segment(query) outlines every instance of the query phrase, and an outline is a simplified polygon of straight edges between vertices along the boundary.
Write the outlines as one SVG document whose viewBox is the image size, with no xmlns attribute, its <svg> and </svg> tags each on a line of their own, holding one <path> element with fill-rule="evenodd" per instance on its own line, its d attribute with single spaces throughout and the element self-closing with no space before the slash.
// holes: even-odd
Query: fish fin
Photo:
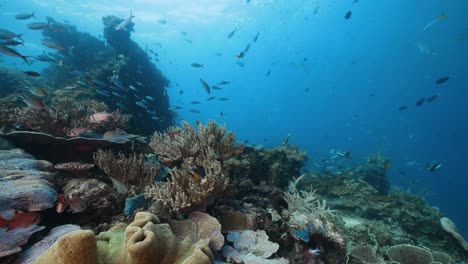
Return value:
<svg viewBox="0 0 468 264">
<path fill-rule="evenodd" d="M 35 12 L 37 11 L 35 11 L 30 15 L 34 18 L 37 19 L 35 16 Z"/>
<path fill-rule="evenodd" d="M 443 19 L 447 18 L 446 13 L 445 15 L 445 11 L 442 11 L 441 16 L 440 14 L 439 19 Z"/>
<path fill-rule="evenodd" d="M 21 34 L 16 35 L 16 39 L 17 38 L 24 42 L 23 38 L 22 40 L 22 35 L 25 33 L 21 33 Z"/>
<path fill-rule="evenodd" d="M 136 16 L 133 16 L 131 9 L 130 12 L 130 17 L 132 18 Z"/>
</svg>

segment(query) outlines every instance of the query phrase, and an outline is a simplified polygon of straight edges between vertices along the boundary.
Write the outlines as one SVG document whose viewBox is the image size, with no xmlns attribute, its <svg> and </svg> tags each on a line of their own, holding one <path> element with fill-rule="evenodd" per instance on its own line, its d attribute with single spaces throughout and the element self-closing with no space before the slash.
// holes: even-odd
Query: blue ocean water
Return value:
<svg viewBox="0 0 468 264">
<path fill-rule="evenodd" d="M 238 140 L 273 147 L 279 145 L 289 134 L 291 143 L 300 145 L 310 156 L 309 170 L 315 170 L 313 162 L 328 157 L 330 150 L 337 149 L 351 152 L 355 163 L 363 161 L 368 155 L 379 153 L 386 155 L 392 162 L 388 172 L 392 183 L 414 193 L 424 195 L 433 206 L 438 207 L 455 222 L 464 236 L 468 236 L 466 201 L 466 192 L 468 185 L 467 151 L 468 111 L 466 104 L 468 76 L 468 26 L 466 18 L 468 1 L 368 1 L 231 0 L 166 0 L 162 1 L 140 0 L 131 1 L 89 0 L 74 1 L 4 0 L 0 2 L 1 28 L 24 34 L 25 44 L 17 50 L 26 55 L 36 55 L 42 52 L 40 32 L 26 31 L 24 21 L 15 20 L 13 15 L 35 11 L 36 18 L 42 21 L 48 16 L 76 25 L 78 30 L 86 31 L 95 36 L 103 35 L 101 17 L 112 14 L 121 17 L 128 17 L 130 11 L 134 14 L 135 32 L 131 36 L 137 43 L 158 53 L 159 62 L 154 63 L 170 81 L 168 92 L 172 106 L 184 106 L 182 110 L 177 110 L 178 120 L 205 122 L 212 119 L 224 124 L 238 135 Z M 229 99 L 205 101 L 208 97 L 200 83 L 200 78 L 213 85 L 222 80 L 231 82 L 220 90 L 212 90 L 212 95 Z M 1 65 L 26 70 L 40 70 L 45 64 L 22 65 L 17 58 L 2 56 Z M 416 107 L 416 101 L 423 97 L 427 98 L 435 94 L 439 96 L 432 102 Z M 435 172 L 427 172 L 426 165 L 431 162 L 440 162 L 443 166 Z M 448 16 L 425 30 L 426 26 L 443 12 Z M 437 85 L 434 81 L 446 76 L 450 78 L 445 84 Z M 242 59 L 236 58 L 250 42 L 250 47 Z M 204 64 L 202 68 L 193 68 L 192 63 Z M 344 17 L 348 11 L 353 12 L 349 20 Z M 190 101 L 201 101 L 199 105 L 191 105 Z M 399 106 L 408 106 L 407 110 L 399 111 Z M 191 113 L 189 109 L 196 109 L 201 113 Z M 258 41 L 252 41 L 258 33 Z"/>
</svg>

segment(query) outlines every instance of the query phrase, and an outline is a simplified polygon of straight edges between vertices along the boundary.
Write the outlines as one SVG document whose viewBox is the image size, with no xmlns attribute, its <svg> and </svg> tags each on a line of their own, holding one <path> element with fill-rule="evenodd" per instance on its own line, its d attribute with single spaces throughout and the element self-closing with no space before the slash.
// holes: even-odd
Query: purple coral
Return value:
<svg viewBox="0 0 468 264">
<path fill-rule="evenodd" d="M 0 217 L 6 220 L 11 220 L 14 216 L 16 211 L 41 211 L 52 207 L 57 199 L 57 194 L 52 183 L 47 180 L 53 176 L 53 174 L 43 170 L 53 168 L 53 165 L 45 161 L 36 160 L 30 155 L 19 149 L 12 150 L 0 150 Z"/>
<path fill-rule="evenodd" d="M 40 231 L 45 228 L 40 226 L 34 225 L 26 227 L 20 227 L 9 230 L 6 228 L 0 228 L 0 258 L 11 255 L 17 253 L 21 251 L 21 246 L 26 244 L 31 235 L 36 232 Z"/>
</svg>

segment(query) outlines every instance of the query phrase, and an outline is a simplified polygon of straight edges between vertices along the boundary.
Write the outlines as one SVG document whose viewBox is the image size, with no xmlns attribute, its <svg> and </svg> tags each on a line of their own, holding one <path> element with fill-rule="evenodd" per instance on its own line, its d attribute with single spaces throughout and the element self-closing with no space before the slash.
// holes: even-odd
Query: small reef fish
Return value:
<svg viewBox="0 0 468 264">
<path fill-rule="evenodd" d="M 243 52 L 246 53 L 249 51 L 251 44 L 250 43 L 245 46 L 247 47 L 245 47 Z"/>
<path fill-rule="evenodd" d="M 445 14 L 445 12 L 442 12 L 440 16 L 439 16 L 435 19 L 428 23 L 423 29 L 424 30 L 426 30 L 432 27 L 443 19 L 445 19 L 448 17 Z"/>
<path fill-rule="evenodd" d="M 196 167 L 191 168 L 190 173 L 195 181 L 198 183 L 200 183 L 205 176 L 206 175 L 205 171 L 203 167 L 196 166 Z"/>
<path fill-rule="evenodd" d="M 31 77 L 37 77 L 41 76 L 41 74 L 34 71 L 23 71 L 24 74 Z"/>
<path fill-rule="evenodd" d="M 23 102 L 27 104 L 28 107 L 39 110 L 45 109 L 45 106 L 41 100 L 33 97 L 26 97 L 21 95 L 20 97 Z"/>
<path fill-rule="evenodd" d="M 424 97 L 420 99 L 416 102 L 415 106 L 418 107 L 419 107 L 424 104 L 425 101 L 425 97 Z"/>
<path fill-rule="evenodd" d="M 221 81 L 217 83 L 219 84 L 217 85 L 223 85 L 228 84 L 231 82 L 225 81 Z"/>
<path fill-rule="evenodd" d="M 228 34 L 227 38 L 229 39 L 233 37 L 237 30 L 237 28 L 235 29 Z"/>
<path fill-rule="evenodd" d="M 26 13 L 16 15 L 15 18 L 18 20 L 26 20 L 32 17 L 36 19 L 38 19 L 35 16 L 35 11 L 30 14 Z"/>
<path fill-rule="evenodd" d="M 207 98 L 206 101 L 210 101 L 216 98 L 217 97 L 212 97 L 214 96 Z"/>
<path fill-rule="evenodd" d="M 49 27 L 50 23 L 51 22 L 36 22 L 28 24 L 25 26 L 29 29 L 34 30 L 40 30 L 47 29 Z"/>
<path fill-rule="evenodd" d="M 39 97 L 43 97 L 47 96 L 47 94 L 45 90 L 39 87 L 31 87 L 29 88 L 29 92 L 30 92 L 34 95 Z"/>
<path fill-rule="evenodd" d="M 350 152 L 338 151 L 337 150 L 336 154 L 342 157 L 348 158 L 352 158 L 351 155 L 351 153 Z"/>
<path fill-rule="evenodd" d="M 241 52 L 240 53 L 236 55 L 236 57 L 238 60 L 244 57 L 245 55 L 245 54 L 243 51 Z"/>
<path fill-rule="evenodd" d="M 209 94 L 211 93 L 210 88 L 210 87 L 204 80 L 200 78 L 200 83 L 201 81 L 202 86 L 207 93 Z"/>
<path fill-rule="evenodd" d="M 256 42 L 257 41 L 260 34 L 259 32 L 258 32 L 253 39 L 253 42 Z"/>
<path fill-rule="evenodd" d="M 189 112 L 194 113 L 201 113 L 199 110 L 191 109 L 190 108 Z"/>
<path fill-rule="evenodd" d="M 241 67 L 244 67 L 245 65 L 245 63 L 239 62 L 236 63 Z"/>
<path fill-rule="evenodd" d="M 197 68 L 203 68 L 204 65 L 199 63 L 192 63 L 191 66 Z"/>
<path fill-rule="evenodd" d="M 104 112 L 100 112 L 92 114 L 89 118 L 89 122 L 92 123 L 99 123 L 105 121 L 106 121 L 110 118 L 116 119 L 116 113 L 115 111 L 111 113 Z"/>
<path fill-rule="evenodd" d="M 24 56 L 19 53 L 15 50 L 1 44 L 0 45 L 0 53 L 4 54 L 9 56 L 16 57 L 23 59 L 27 64 L 30 64 L 28 60 L 26 59 L 30 56 Z"/>
<path fill-rule="evenodd" d="M 405 105 L 406 106 L 401 106 L 397 109 L 400 111 L 401 111 L 405 110 L 409 107 Z"/>
<path fill-rule="evenodd" d="M 46 39 L 41 40 L 41 42 L 44 46 L 45 46 L 53 49 L 62 51 L 63 50 L 67 50 L 69 49 L 65 47 L 59 43 L 55 41 Z"/>
<path fill-rule="evenodd" d="M 85 127 L 77 127 L 79 128 L 74 128 L 67 132 L 67 136 L 70 137 L 76 137 L 86 132 L 92 132 L 89 128 Z"/>
<path fill-rule="evenodd" d="M 448 77 L 442 77 L 438 79 L 434 82 L 438 85 L 440 85 L 446 82 L 451 78 Z"/>
<path fill-rule="evenodd" d="M 167 134 L 170 138 L 174 138 L 175 136 L 180 135 L 182 131 L 178 129 L 174 130 L 172 130 L 167 132 Z"/>
<path fill-rule="evenodd" d="M 435 94 L 433 95 L 429 97 L 428 97 L 426 101 L 429 103 L 434 101 L 438 96 L 438 94 Z"/>
<path fill-rule="evenodd" d="M 427 165 L 426 168 L 429 172 L 434 172 L 441 168 L 442 167 L 442 163 L 431 163 Z"/>
<path fill-rule="evenodd" d="M 87 207 L 85 201 L 81 198 L 80 198 L 75 195 L 59 195 L 56 204 L 56 209 L 57 213 L 63 213 L 68 207 L 68 212 L 76 213 L 84 211 Z"/>
<path fill-rule="evenodd" d="M 134 86 L 130 85 L 129 84 L 129 88 L 134 91 L 138 91 L 137 90 Z"/>
<path fill-rule="evenodd" d="M 133 16 L 131 10 L 130 12 L 130 16 L 115 27 L 115 30 L 122 30 L 127 28 L 128 26 L 132 21 L 131 21 L 134 16 Z"/>
<path fill-rule="evenodd" d="M 344 17 L 346 20 L 350 19 L 352 15 L 352 11 L 348 11 L 345 15 Z"/>
<path fill-rule="evenodd" d="M 271 73 L 271 69 L 270 69 L 266 72 L 265 76 L 268 77 Z"/>
<path fill-rule="evenodd" d="M 9 220 L 3 219 L 5 218 L 0 217 L 0 227 L 7 227 L 7 230 L 11 230 L 20 227 L 27 227 L 32 225 L 37 224 L 41 221 L 40 215 L 36 212 L 21 212 L 17 210 L 15 210 L 13 218 Z"/>
<path fill-rule="evenodd" d="M 111 94 L 107 91 L 96 89 L 95 92 L 100 95 L 107 97 L 111 96 L 109 95 Z"/>
<path fill-rule="evenodd" d="M 146 98 L 152 101 L 155 101 L 156 99 L 150 96 L 146 96 Z"/>
<path fill-rule="evenodd" d="M 211 86 L 212 89 L 217 90 L 221 90 L 222 88 L 218 86 Z"/>
<path fill-rule="evenodd" d="M 24 43 L 23 42 L 12 39 L 6 41 L 0 42 L 0 45 L 11 46 L 16 46 L 20 45 L 24 46 Z"/>
<path fill-rule="evenodd" d="M 136 105 L 144 109 L 147 109 L 147 107 L 144 103 L 143 101 L 138 101 L 137 100 Z"/>
<path fill-rule="evenodd" d="M 24 34 L 17 34 L 8 30 L 2 29 L 0 29 L 0 39 L 5 40 L 9 40 L 15 38 L 17 38 L 23 41 L 22 36 Z"/>
<path fill-rule="evenodd" d="M 191 104 L 200 104 L 200 102 L 198 101 L 191 101 Z"/>
</svg>

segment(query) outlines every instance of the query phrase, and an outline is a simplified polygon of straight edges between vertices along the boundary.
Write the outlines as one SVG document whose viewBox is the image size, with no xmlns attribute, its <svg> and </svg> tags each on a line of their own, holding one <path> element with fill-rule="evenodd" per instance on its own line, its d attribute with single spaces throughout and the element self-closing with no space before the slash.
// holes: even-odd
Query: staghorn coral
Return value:
<svg viewBox="0 0 468 264">
<path fill-rule="evenodd" d="M 153 183 L 155 178 L 158 174 L 160 169 L 159 167 L 146 164 L 144 154 L 138 154 L 134 153 L 127 157 L 124 154 L 120 153 L 116 155 L 111 151 L 98 150 L 93 156 L 95 164 L 111 178 L 117 190 L 124 193 L 135 195 L 143 190 L 143 188 Z"/>
<path fill-rule="evenodd" d="M 183 128 L 171 127 L 165 133 L 155 132 L 151 138 L 150 145 L 162 161 L 164 165 L 171 167 L 179 165 L 187 158 L 192 157 L 207 157 L 207 153 L 212 150 L 217 160 L 224 160 L 229 158 L 242 152 L 243 146 L 239 145 L 235 145 L 235 134 L 231 132 L 226 132 L 225 126 L 219 126 L 213 121 L 209 121 L 206 126 L 198 122 L 197 128 L 190 126 L 185 120 L 182 124 Z"/>
<path fill-rule="evenodd" d="M 144 212 L 139 212 L 132 223 L 126 227 L 122 224 L 117 224 L 108 231 L 103 232 L 96 236 L 90 231 L 85 230 L 75 231 L 67 234 L 58 239 L 50 248 L 38 257 L 36 263 L 55 263 L 59 264 L 64 263 L 85 263 L 89 264 L 98 263 L 105 264 L 109 263 L 128 264 L 214 264 L 214 257 L 208 245 L 208 240 L 190 236 L 183 239 L 177 239 L 168 224 L 160 224 L 158 219 L 154 215 Z"/>
<path fill-rule="evenodd" d="M 55 97 L 45 109 L 35 109 L 27 107 L 14 109 L 14 113 L 9 116 L 11 120 L 25 129 L 35 131 L 42 132 L 57 136 L 65 136 L 67 132 L 74 128 L 85 127 L 96 132 L 100 132 L 117 128 L 126 128 L 130 119 L 130 115 L 121 114 L 119 110 L 114 113 L 114 117 L 105 122 L 96 123 L 90 122 L 89 116 L 95 113 L 107 111 L 107 107 L 104 103 L 91 100 L 76 101 L 65 97 Z"/>
<path fill-rule="evenodd" d="M 228 184 L 228 178 L 222 173 L 221 164 L 214 157 L 214 153 L 211 151 L 206 159 L 189 157 L 185 159 L 180 168 L 173 168 L 170 173 L 170 179 L 166 182 L 157 183 L 150 187 L 146 188 L 145 196 L 153 200 L 156 208 L 157 207 L 167 210 L 172 214 L 175 215 L 187 210 L 192 210 L 197 207 L 200 211 L 204 211 L 205 207 L 212 202 L 213 197 L 223 192 Z M 204 175 L 198 175 L 193 169 L 202 170 Z"/>
</svg>

